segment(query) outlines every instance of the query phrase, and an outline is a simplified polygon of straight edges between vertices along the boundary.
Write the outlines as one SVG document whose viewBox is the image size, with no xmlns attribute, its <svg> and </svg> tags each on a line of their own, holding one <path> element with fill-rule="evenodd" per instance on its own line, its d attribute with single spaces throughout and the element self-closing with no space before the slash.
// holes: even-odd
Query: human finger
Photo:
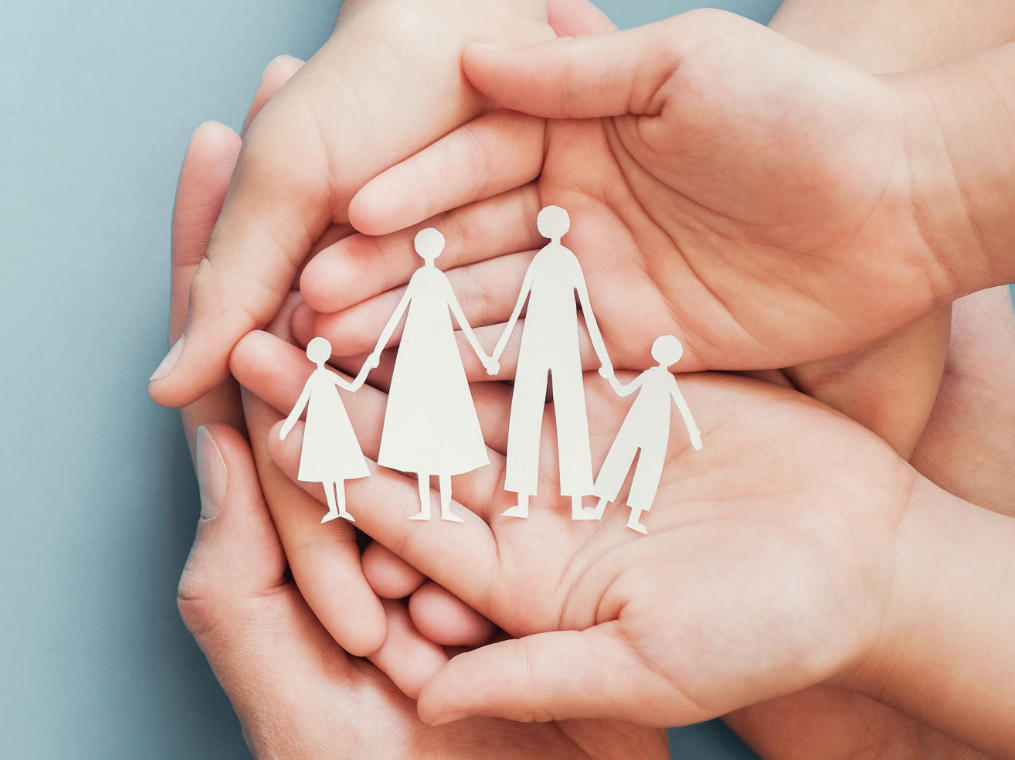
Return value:
<svg viewBox="0 0 1015 760">
<path fill-rule="evenodd" d="M 358 230 L 371 235 L 384 235 L 423 221 L 443 212 L 493 197 L 522 186 L 537 178 L 542 167 L 546 124 L 545 120 L 516 112 L 500 109 L 478 117 L 378 175 L 361 188 L 349 203 L 349 219 Z"/>
<path fill-rule="evenodd" d="M 300 280 L 301 293 L 309 306 L 321 313 L 337 312 L 406 283 L 422 262 L 413 247 L 413 240 L 419 229 L 425 226 L 440 229 L 447 242 L 439 260 L 441 268 L 447 270 L 503 255 L 536 248 L 542 239 L 536 228 L 535 222 L 540 203 L 537 191 L 532 184 L 495 197 L 441 214 L 409 229 L 378 237 L 354 234 L 324 249 L 307 263 Z"/>
</svg>

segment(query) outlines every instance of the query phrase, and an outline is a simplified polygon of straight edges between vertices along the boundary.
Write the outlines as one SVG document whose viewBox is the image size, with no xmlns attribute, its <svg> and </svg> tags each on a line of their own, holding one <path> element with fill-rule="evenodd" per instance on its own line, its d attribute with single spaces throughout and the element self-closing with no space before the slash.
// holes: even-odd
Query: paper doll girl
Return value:
<svg viewBox="0 0 1015 760">
<path fill-rule="evenodd" d="M 377 463 L 389 468 L 418 475 L 420 512 L 409 519 L 430 520 L 430 477 L 436 475 L 439 481 L 442 520 L 462 522 L 451 510 L 451 477 L 486 465 L 489 459 L 455 336 L 452 315 L 464 333 L 471 347 L 489 369 L 490 361 L 480 345 L 444 273 L 434 265 L 444 246 L 444 237 L 435 228 L 425 228 L 415 236 L 414 246 L 424 263 L 413 275 L 404 294 L 383 330 L 366 366 L 378 366 L 381 353 L 404 315 L 405 325 L 398 348 L 390 387 Z"/>
<path fill-rule="evenodd" d="M 529 500 L 536 492 L 539 475 L 539 448 L 548 381 L 552 384 L 558 450 L 560 493 L 571 498 L 573 519 L 590 519 L 581 504 L 582 497 L 592 492 L 593 482 L 589 433 L 579 343 L 579 328 L 576 300 L 577 296 L 593 347 L 601 364 L 601 373 L 605 378 L 613 377 L 613 368 L 592 310 L 585 280 L 578 260 L 574 253 L 560 243 L 571 226 L 567 211 L 557 206 L 546 206 L 537 217 L 538 232 L 551 241 L 535 255 L 527 270 L 513 311 L 493 353 L 494 362 L 500 359 L 527 299 L 528 305 L 517 364 L 509 423 L 505 488 L 518 494 L 518 503 L 504 512 L 506 516 L 524 518 L 528 516 Z"/>
<path fill-rule="evenodd" d="M 594 494 L 600 498 L 594 516 L 601 519 L 607 503 L 616 499 L 639 450 L 638 460 L 627 504 L 632 509 L 626 526 L 643 534 L 648 532 L 639 520 L 642 514 L 651 508 L 659 485 L 666 455 L 670 431 L 670 403 L 675 402 L 680 412 L 695 450 L 702 449 L 700 432 L 669 368 L 682 357 L 683 347 L 674 336 L 668 335 L 656 339 L 651 350 L 652 356 L 659 364 L 642 373 L 625 386 L 614 377 L 608 379 L 620 397 L 639 392 L 621 427 L 596 479 Z"/>
<path fill-rule="evenodd" d="M 280 430 L 280 439 L 284 440 L 297 422 L 303 410 L 307 410 L 298 477 L 299 482 L 322 482 L 329 510 L 320 523 L 325 523 L 340 517 L 355 523 L 353 516 L 347 511 L 344 481 L 369 476 L 368 468 L 345 408 L 337 391 L 338 386 L 353 393 L 362 386 L 369 368 L 365 367 L 353 382 L 349 382 L 325 366 L 332 353 L 332 347 L 325 338 L 317 337 L 308 342 L 306 352 L 307 358 L 318 366 L 308 378 L 297 401 Z"/>
</svg>

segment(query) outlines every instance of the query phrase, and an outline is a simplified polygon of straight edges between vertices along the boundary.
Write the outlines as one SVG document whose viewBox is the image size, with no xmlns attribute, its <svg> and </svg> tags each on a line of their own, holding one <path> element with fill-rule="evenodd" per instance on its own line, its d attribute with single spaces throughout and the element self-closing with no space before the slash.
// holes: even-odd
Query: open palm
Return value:
<svg viewBox="0 0 1015 760">
<path fill-rule="evenodd" d="M 463 266 L 456 276 L 472 302 L 462 304 L 477 324 L 502 322 L 510 311 L 511 283 L 520 281 L 526 257 L 509 255 L 541 244 L 533 228 L 536 209 L 551 202 L 568 208 L 575 224 L 565 242 L 582 260 L 597 318 L 618 365 L 639 368 L 647 362 L 642 346 L 658 334 L 676 332 L 688 346 L 688 369 L 776 367 L 842 353 L 896 329 L 928 310 L 948 291 L 948 279 L 923 235 L 913 204 L 902 86 L 813 52 L 738 16 L 712 11 L 692 13 L 633 31 L 550 42 L 509 52 L 470 47 L 464 59 L 466 73 L 478 88 L 505 106 L 531 115 L 503 111 L 480 118 L 369 182 L 352 201 L 349 218 L 362 231 L 385 234 L 425 219 L 462 241 L 442 267 Z M 304 296 L 317 311 L 336 311 L 405 281 L 404 234 L 377 239 L 350 239 L 311 264 L 303 278 Z M 370 303 L 319 323 L 319 332 L 353 341 Z M 347 287 L 369 262 L 385 274 L 365 275 L 363 288 Z"/>
<path fill-rule="evenodd" d="M 454 489 L 466 524 L 414 523 L 405 518 L 417 508 L 415 482 L 383 468 L 349 488 L 350 508 L 362 529 L 518 639 L 458 656 L 422 693 L 421 712 L 430 717 L 477 713 L 524 719 L 609 717 L 663 725 L 692 722 L 816 683 L 847 670 L 868 649 L 876 633 L 894 532 L 914 476 L 887 446 L 858 426 L 791 391 L 740 378 L 700 376 L 683 378 L 681 386 L 698 420 L 706 446 L 700 453 L 681 443 L 672 445 L 655 509 L 645 520 L 651 535 L 644 538 L 624 528 L 625 508 L 610 508 L 603 523 L 575 523 L 553 477 L 542 482 L 528 521 L 499 517 L 512 498 L 503 492 L 503 423 L 510 389 L 489 383 L 475 389 L 492 465 L 456 479 Z M 253 333 L 240 342 L 231 364 L 238 380 L 277 409 L 287 411 L 298 391 L 305 364 L 301 351 L 265 333 Z M 593 415 L 593 456 L 601 462 L 624 409 L 592 375 L 587 380 Z M 376 455 L 384 393 L 365 388 L 347 403 L 367 455 Z M 300 446 L 298 428 L 286 442 L 272 442 L 273 456 L 292 477 L 297 472 Z M 553 472 L 554 445 L 546 439 L 543 472 Z M 848 475 L 840 464 L 847 458 L 865 475 L 862 481 Z"/>
</svg>

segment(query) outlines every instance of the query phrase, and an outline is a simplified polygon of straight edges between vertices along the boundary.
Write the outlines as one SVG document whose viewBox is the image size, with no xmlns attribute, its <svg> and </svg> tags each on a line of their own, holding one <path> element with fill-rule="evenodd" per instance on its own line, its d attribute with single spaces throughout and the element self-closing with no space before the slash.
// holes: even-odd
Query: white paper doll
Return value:
<svg viewBox="0 0 1015 760">
<path fill-rule="evenodd" d="M 638 395 L 627 415 L 601 468 L 595 484 L 595 494 L 600 500 L 594 511 L 595 519 L 601 519 L 607 503 L 615 500 L 639 451 L 637 463 L 627 503 L 631 511 L 626 527 L 644 534 L 648 532 L 640 520 L 642 513 L 651 509 L 659 485 L 667 451 L 670 431 L 670 404 L 675 401 L 687 429 L 694 450 L 702 449 L 700 432 L 669 368 L 679 360 L 684 348 L 674 336 L 668 335 L 656 339 L 651 350 L 652 356 L 659 364 L 643 372 L 626 386 L 613 377 L 609 379 L 617 395 L 628 396 L 638 390 Z"/>
<path fill-rule="evenodd" d="M 298 480 L 305 482 L 322 482 L 329 510 L 320 522 L 325 523 L 340 517 L 356 522 L 346 508 L 344 480 L 363 478 L 369 475 L 368 468 L 349 418 L 338 392 L 338 386 L 353 393 L 362 386 L 370 367 L 364 367 L 355 381 L 349 382 L 325 366 L 332 354 L 332 347 L 324 337 L 316 337 L 308 343 L 306 351 L 307 358 L 318 366 L 307 380 L 299 397 L 280 430 L 280 439 L 284 441 L 305 408 L 307 412 L 302 447 Z"/>
<path fill-rule="evenodd" d="M 406 321 L 398 349 L 391 381 L 377 463 L 389 468 L 417 474 L 421 511 L 409 519 L 430 520 L 430 477 L 436 475 L 439 481 L 442 519 L 463 522 L 451 509 L 451 477 L 486 465 L 489 460 L 481 429 L 455 337 L 452 316 L 464 333 L 473 349 L 489 370 L 491 361 L 480 345 L 444 273 L 435 266 L 435 260 L 443 250 L 445 240 L 437 229 L 427 228 L 415 235 L 415 249 L 424 262 L 409 281 L 406 291 L 383 330 L 374 351 L 367 361 L 367 366 L 378 366 L 381 353 L 404 315 Z"/>
<path fill-rule="evenodd" d="M 573 519 L 588 519 L 581 506 L 582 497 L 592 492 L 593 482 L 588 424 L 579 343 L 579 327 L 575 295 L 577 294 L 593 347 L 602 365 L 601 374 L 608 378 L 613 376 L 613 369 L 590 304 L 586 283 L 577 256 L 560 242 L 571 226 L 567 211 L 557 206 L 547 206 L 540 211 L 537 220 L 539 233 L 552 241 L 538 252 L 528 267 L 513 311 L 493 354 L 494 363 L 499 359 L 516 325 L 523 307 L 528 302 L 516 372 L 509 426 L 505 488 L 518 494 L 518 503 L 503 513 L 507 516 L 523 518 L 528 517 L 529 499 L 536 493 L 539 470 L 539 446 L 548 379 L 551 383 L 559 457 L 560 493 L 571 498 Z"/>
</svg>

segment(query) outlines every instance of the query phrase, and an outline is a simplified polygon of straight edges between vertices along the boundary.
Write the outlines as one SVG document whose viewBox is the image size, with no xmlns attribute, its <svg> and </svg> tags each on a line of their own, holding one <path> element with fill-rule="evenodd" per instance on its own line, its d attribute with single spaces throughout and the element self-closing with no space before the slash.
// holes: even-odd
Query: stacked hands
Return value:
<svg viewBox="0 0 1015 760">
<path fill-rule="evenodd" d="M 172 349 L 151 382 L 153 398 L 182 408 L 200 476 L 203 519 L 180 585 L 180 609 L 236 708 L 253 752 L 263 757 L 666 757 L 665 727 L 722 716 L 765 757 L 974 757 L 1015 753 L 1015 601 L 1012 442 L 1015 321 L 1002 284 L 1015 278 L 1015 232 L 1011 220 L 1015 47 L 1000 45 L 953 64 L 874 76 L 815 34 L 808 47 L 736 16 L 709 10 L 620 33 L 583 0 L 483 2 L 346 1 L 333 37 L 309 63 L 280 57 L 267 68 L 242 137 L 213 122 L 196 131 L 182 168 L 174 217 Z M 565 242 L 580 259 L 599 326 L 581 338 L 593 461 L 602 464 L 657 335 L 679 335 L 685 346 L 680 387 L 701 428 L 669 447 L 647 538 L 628 531 L 616 509 L 591 522 L 573 522 L 571 500 L 559 495 L 552 403 L 545 407 L 537 489 L 528 521 L 503 518 L 508 419 L 518 350 L 519 286 L 542 238 L 534 224 L 540 207 L 567 207 L 575 223 Z M 490 465 L 453 478 L 457 524 L 406 521 L 420 499 L 415 480 L 376 464 L 398 332 L 388 322 L 418 264 L 411 240 L 425 226 L 448 235 L 441 263 L 476 334 L 458 334 Z M 319 526 L 320 485 L 299 484 L 304 347 L 316 335 L 330 341 L 332 367 L 358 376 L 340 383 L 372 477 L 349 482 L 347 497 L 356 521 Z M 790 36 L 801 6 L 790 2 L 773 24 Z M 951 339 L 940 310 L 956 302 Z M 945 64 L 945 50 L 918 62 Z"/>
</svg>

